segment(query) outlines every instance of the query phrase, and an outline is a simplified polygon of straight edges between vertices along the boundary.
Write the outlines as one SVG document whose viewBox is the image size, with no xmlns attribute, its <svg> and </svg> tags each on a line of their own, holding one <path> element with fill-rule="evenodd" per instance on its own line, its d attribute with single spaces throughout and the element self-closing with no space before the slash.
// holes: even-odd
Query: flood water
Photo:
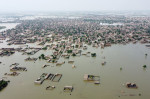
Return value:
<svg viewBox="0 0 150 99">
<path fill-rule="evenodd" d="M 6 26 L 6 28 L 2 29 L 0 29 L 0 32 L 5 31 L 5 30 L 15 28 L 15 26 L 19 24 L 20 23 L 0 23 L 0 26 Z"/>
<path fill-rule="evenodd" d="M 29 56 L 24 54 L 23 56 L 21 52 L 17 52 L 11 56 L 7 57 L 8 56 L 0 57 L 1 64 L 0 65 L 0 78 L 7 77 L 6 80 L 10 80 L 9 85 L 5 89 L 0 92 L 0 99 L 93 99 L 149 99 L 150 95 L 150 86 L 149 88 L 150 81 L 149 77 L 150 73 L 150 49 L 143 44 L 130 44 L 125 45 L 113 45 L 104 49 L 98 48 L 94 48 L 89 45 L 87 50 L 83 50 L 83 53 L 88 51 L 92 52 L 96 52 L 97 56 L 94 58 L 89 55 L 91 57 L 83 56 L 85 55 L 79 56 L 74 56 L 76 57 L 71 56 L 70 59 L 75 61 L 73 64 L 68 63 L 68 59 L 60 58 L 59 61 L 65 61 L 65 64 L 58 66 L 52 63 L 48 63 L 44 60 L 38 60 L 34 63 L 35 62 L 27 62 L 23 60 Z M 35 85 L 34 82 L 42 73 L 59 73 L 63 74 L 63 75 L 59 82 L 53 82 L 46 79 L 42 85 Z M 17 76 L 13 77 L 9 76 L 5 76 L 4 73 L 10 73 L 10 68 L 9 66 L 14 63 L 19 63 L 19 66 L 27 67 L 28 71 L 24 72 L 20 72 L 21 74 Z M 84 74 L 100 75 L 100 84 L 96 85 L 91 82 L 87 82 L 83 81 Z M 129 89 L 124 86 L 125 82 L 132 82 L 137 84 L 138 89 Z M 43 53 L 46 55 L 51 55 L 52 50 L 48 50 L 44 51 L 42 50 L 33 55 L 29 57 L 37 57 Z M 69 85 L 74 87 L 73 93 L 67 93 L 63 91 L 63 87 Z M 46 86 L 54 85 L 56 88 L 52 90 L 45 90 Z M 7 47 L 5 40 L 2 46 L 0 43 L 0 47 Z M 106 65 L 102 66 L 101 63 L 106 60 Z M 41 68 L 45 64 L 50 64 L 45 68 Z M 142 65 L 147 65 L 147 69 L 143 69 Z M 38 46 L 35 44 L 31 44 L 28 46 Z M 72 66 L 74 64 L 77 67 L 73 69 Z M 148 55 L 147 57 L 145 56 L 146 52 Z M 119 69 L 122 68 L 122 70 Z M 141 96 L 138 95 L 141 94 Z"/>
<path fill-rule="evenodd" d="M 100 25 L 109 25 L 107 26 L 111 25 L 116 26 L 121 25 L 125 25 L 122 23 L 111 23 L 113 24 L 107 23 L 100 23 Z"/>
</svg>

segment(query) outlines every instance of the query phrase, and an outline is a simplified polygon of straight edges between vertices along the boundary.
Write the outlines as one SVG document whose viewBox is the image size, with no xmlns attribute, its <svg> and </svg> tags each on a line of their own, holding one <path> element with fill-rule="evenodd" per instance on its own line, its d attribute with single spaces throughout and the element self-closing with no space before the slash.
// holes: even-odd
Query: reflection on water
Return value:
<svg viewBox="0 0 150 99">
<path fill-rule="evenodd" d="M 17 62 L 20 66 L 27 67 L 28 71 L 26 72 L 20 72 L 21 74 L 16 77 L 10 77 L 6 76 L 11 82 L 4 90 L 0 92 L 0 99 L 57 99 L 112 99 L 119 99 L 117 98 L 126 99 L 148 99 L 150 96 L 149 94 L 150 88 L 148 87 L 150 83 L 149 74 L 150 76 L 150 61 L 149 63 L 150 57 L 150 49 L 146 48 L 145 45 L 137 44 L 129 44 L 125 45 L 113 45 L 110 47 L 106 47 L 105 49 L 95 48 L 88 46 L 88 50 L 83 50 L 83 53 L 88 51 L 97 53 L 97 58 L 82 56 L 71 57 L 70 60 L 75 60 L 74 64 L 77 68 L 72 69 L 72 64 L 68 64 L 68 60 L 61 57 L 60 60 L 63 61 L 67 61 L 61 66 L 56 66 L 55 64 L 49 63 L 43 60 L 38 60 L 34 63 L 35 62 L 25 62 L 24 59 L 30 56 L 25 55 L 23 56 L 21 52 L 17 52 L 13 55 L 9 57 L 0 57 L 1 64 L 0 65 L 0 78 L 5 77 L 3 73 L 9 72 L 9 68 L 10 64 Z M 62 78 L 61 78 L 60 82 L 44 81 L 43 85 L 35 85 L 34 82 L 42 73 L 58 73 L 63 74 Z M 92 83 L 83 81 L 83 74 L 91 74 L 100 76 L 100 85 L 95 85 Z M 137 84 L 139 88 L 137 89 L 128 89 L 123 85 L 127 82 L 133 82 Z M 67 85 L 75 87 L 72 93 L 67 93 L 63 92 L 63 87 Z M 51 50 L 43 51 L 42 50 L 30 57 L 37 57 L 43 53 L 49 56 L 52 52 Z M 46 86 L 51 86 L 53 85 L 57 87 L 53 90 L 45 90 Z M 146 70 L 143 70 L 143 65 L 145 64 L 148 66 Z M 45 68 L 40 68 L 45 64 L 50 64 Z M 100 64 L 104 61 L 108 62 L 103 66 Z M 28 46 L 36 46 L 34 43 Z M 145 53 L 149 54 L 145 57 Z M 120 67 L 122 69 L 120 72 Z M 141 96 L 138 95 L 141 94 Z"/>
</svg>

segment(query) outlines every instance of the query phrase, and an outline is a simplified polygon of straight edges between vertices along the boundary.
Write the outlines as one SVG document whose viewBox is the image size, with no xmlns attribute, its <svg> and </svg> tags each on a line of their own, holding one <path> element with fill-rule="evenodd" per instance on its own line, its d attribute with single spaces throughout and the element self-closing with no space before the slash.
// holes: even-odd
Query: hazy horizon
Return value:
<svg viewBox="0 0 150 99">
<path fill-rule="evenodd" d="M 50 12 L 57 11 L 127 11 L 127 10 L 131 11 L 146 10 L 150 10 L 150 5 L 149 7 L 150 1 L 146 0 L 113 0 L 114 1 L 106 0 L 105 1 L 99 0 L 60 0 L 54 0 L 56 1 L 50 0 L 16 0 L 2 0 L 0 4 L 0 12 L 9 12 L 26 11 L 52 11 Z"/>
</svg>

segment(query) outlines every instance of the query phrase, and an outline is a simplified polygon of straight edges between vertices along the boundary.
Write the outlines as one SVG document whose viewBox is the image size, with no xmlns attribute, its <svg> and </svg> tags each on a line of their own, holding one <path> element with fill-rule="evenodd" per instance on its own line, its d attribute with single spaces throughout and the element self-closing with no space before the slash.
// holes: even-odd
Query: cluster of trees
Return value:
<svg viewBox="0 0 150 99">
<path fill-rule="evenodd" d="M 93 57 L 96 57 L 96 53 L 91 53 L 92 58 Z"/>
<path fill-rule="evenodd" d="M 46 59 L 44 54 L 41 54 L 39 57 L 39 59 Z"/>
</svg>

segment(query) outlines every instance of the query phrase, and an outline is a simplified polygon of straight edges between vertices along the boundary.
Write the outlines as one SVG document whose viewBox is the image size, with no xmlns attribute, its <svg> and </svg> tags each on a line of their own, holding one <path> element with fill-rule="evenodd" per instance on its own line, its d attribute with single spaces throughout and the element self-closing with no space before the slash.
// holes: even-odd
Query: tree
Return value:
<svg viewBox="0 0 150 99">
<path fill-rule="evenodd" d="M 47 50 L 47 47 L 44 47 L 41 49 L 46 50 Z"/>
<path fill-rule="evenodd" d="M 73 52 L 72 56 L 76 56 L 75 52 L 74 54 Z"/>
<path fill-rule="evenodd" d="M 143 68 L 147 68 L 147 66 L 145 65 L 143 65 Z"/>
<path fill-rule="evenodd" d="M 96 57 L 96 53 L 91 53 L 92 58 L 93 57 Z"/>
<path fill-rule="evenodd" d="M 44 59 L 45 59 L 45 55 L 43 54 L 41 54 L 41 58 Z"/>
<path fill-rule="evenodd" d="M 72 53 L 72 50 L 67 50 L 67 53 Z"/>
</svg>

